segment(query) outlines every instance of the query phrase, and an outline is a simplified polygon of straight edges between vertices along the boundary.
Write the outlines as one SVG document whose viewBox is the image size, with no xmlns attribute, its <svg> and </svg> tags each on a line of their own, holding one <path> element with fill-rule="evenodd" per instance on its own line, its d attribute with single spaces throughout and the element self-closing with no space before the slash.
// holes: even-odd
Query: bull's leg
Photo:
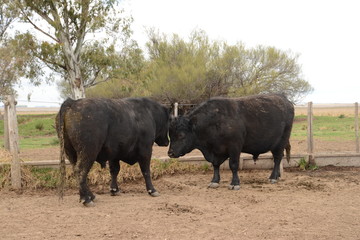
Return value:
<svg viewBox="0 0 360 240">
<path fill-rule="evenodd" d="M 239 163 L 240 153 L 233 153 L 230 155 L 229 162 L 229 166 L 232 172 L 232 178 L 230 186 L 229 184 L 229 189 L 232 190 L 239 190 L 240 188 L 240 180 L 238 175 Z"/>
<path fill-rule="evenodd" d="M 91 192 L 88 186 L 87 181 L 87 177 L 90 170 L 94 162 L 95 161 L 92 161 L 87 158 L 79 157 L 77 164 L 76 162 L 75 171 L 75 176 L 77 177 L 79 185 L 80 202 L 84 200 L 83 204 L 86 206 L 90 206 L 93 205 L 93 201 L 95 198 L 94 194 Z"/>
<path fill-rule="evenodd" d="M 152 157 L 146 157 L 148 158 L 144 158 L 139 161 L 139 165 L 143 176 L 145 180 L 146 185 L 146 189 L 149 194 L 150 195 L 154 197 L 160 196 L 160 195 L 156 190 L 153 185 L 151 180 L 150 165 L 150 158 Z"/>
<path fill-rule="evenodd" d="M 271 151 L 274 159 L 274 167 L 269 179 L 271 183 L 276 183 L 281 174 L 280 173 L 280 167 L 281 161 L 284 155 L 284 149 L 286 148 L 288 152 L 289 156 L 290 154 L 290 145 L 289 140 L 292 126 L 290 125 L 289 125 L 285 127 L 283 135 L 280 142 L 279 143 L 275 149 Z M 288 161 L 290 160 L 289 158 Z"/>
<path fill-rule="evenodd" d="M 280 164 L 284 154 L 283 153 L 284 149 L 280 150 L 272 151 L 272 153 L 274 160 L 274 167 L 269 179 L 271 183 L 276 183 L 280 176 Z"/>
<path fill-rule="evenodd" d="M 109 163 L 110 172 L 111 176 L 110 193 L 112 196 L 116 196 L 119 195 L 120 191 L 120 190 L 117 183 L 117 177 L 119 173 L 120 169 L 120 162 L 117 160 L 110 160 Z"/>
<path fill-rule="evenodd" d="M 207 186 L 210 188 L 217 188 L 219 187 L 220 177 L 220 173 L 219 169 L 220 165 L 216 164 L 213 164 L 213 170 L 214 168 L 213 177 L 210 184 Z"/>
</svg>

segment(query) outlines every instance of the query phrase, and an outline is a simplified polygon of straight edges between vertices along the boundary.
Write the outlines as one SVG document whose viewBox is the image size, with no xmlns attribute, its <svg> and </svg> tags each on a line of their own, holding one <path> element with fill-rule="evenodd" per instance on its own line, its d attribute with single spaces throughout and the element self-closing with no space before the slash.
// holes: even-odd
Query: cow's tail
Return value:
<svg viewBox="0 0 360 240">
<path fill-rule="evenodd" d="M 66 169 L 65 156 L 64 135 L 64 115 L 66 111 L 71 105 L 71 104 L 75 101 L 69 98 L 61 105 L 59 112 L 57 116 L 57 130 L 60 146 L 60 176 L 58 189 L 59 191 L 59 198 L 63 200 L 66 177 Z"/>
<path fill-rule="evenodd" d="M 289 141 L 288 141 L 286 146 L 285 149 L 286 153 L 286 157 L 288 164 L 290 163 L 291 151 L 290 153 L 291 149 L 291 146 Z"/>
</svg>

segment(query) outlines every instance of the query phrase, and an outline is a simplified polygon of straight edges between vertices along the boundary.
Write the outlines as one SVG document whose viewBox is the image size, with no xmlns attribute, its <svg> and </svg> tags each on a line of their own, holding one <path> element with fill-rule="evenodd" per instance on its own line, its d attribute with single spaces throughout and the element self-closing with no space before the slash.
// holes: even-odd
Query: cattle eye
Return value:
<svg viewBox="0 0 360 240">
<path fill-rule="evenodd" d="M 180 140 L 185 138 L 185 133 L 184 132 L 180 132 L 178 135 L 178 139 L 180 139 Z"/>
</svg>

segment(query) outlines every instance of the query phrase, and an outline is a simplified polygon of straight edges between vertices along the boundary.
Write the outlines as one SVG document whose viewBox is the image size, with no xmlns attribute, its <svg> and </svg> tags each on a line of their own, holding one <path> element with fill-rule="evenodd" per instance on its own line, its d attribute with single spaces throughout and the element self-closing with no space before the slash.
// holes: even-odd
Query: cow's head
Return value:
<svg viewBox="0 0 360 240">
<path fill-rule="evenodd" d="M 168 153 L 168 156 L 172 158 L 177 158 L 186 154 L 187 153 L 191 152 L 194 148 L 195 134 L 194 136 L 192 124 L 190 119 L 184 116 L 180 116 L 180 117 L 173 118 L 170 123 L 169 132 L 170 141 L 170 145 Z"/>
</svg>

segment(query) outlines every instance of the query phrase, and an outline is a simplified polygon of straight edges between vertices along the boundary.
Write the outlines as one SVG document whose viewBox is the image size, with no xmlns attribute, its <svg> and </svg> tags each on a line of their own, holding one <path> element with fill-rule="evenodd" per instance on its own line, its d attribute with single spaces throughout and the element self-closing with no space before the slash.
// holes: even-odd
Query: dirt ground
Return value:
<svg viewBox="0 0 360 240">
<path fill-rule="evenodd" d="M 325 167 L 315 171 L 300 171 L 293 169 L 285 169 L 284 176 L 277 184 L 269 184 L 268 179 L 271 170 L 247 170 L 239 171 L 241 182 L 241 189 L 237 191 L 227 189 L 232 174 L 226 170 L 221 171 L 222 180 L 218 189 L 207 189 L 212 176 L 212 172 L 167 176 L 154 181 L 154 185 L 162 196 L 154 198 L 146 194 L 144 181 L 122 184 L 120 196 L 112 197 L 106 192 L 96 191 L 96 207 L 86 208 L 78 201 L 79 197 L 77 191 L 68 189 L 63 200 L 59 200 L 55 191 L 25 191 L 21 193 L 5 190 L 1 191 L 0 210 L 0 239 L 168 239 L 321 239 L 360 239 L 360 168 Z M 45 156 L 45 160 L 58 159 L 58 148 L 50 148 L 41 150 L 22 151 L 22 155 L 34 160 L 41 160 L 39 156 Z M 154 147 L 153 157 L 165 157 L 167 148 Z M 293 143 L 293 153 L 303 142 L 297 144 Z M 332 148 L 324 144 L 323 149 Z M 197 155 L 201 154 L 196 151 L 190 154 Z"/>
<path fill-rule="evenodd" d="M 203 173 L 167 176 L 154 181 L 155 186 L 162 195 L 155 198 L 147 195 L 143 181 L 121 185 L 123 193 L 115 197 L 103 192 L 97 192 L 96 207 L 87 208 L 78 202 L 78 194 L 73 190 L 68 190 L 63 200 L 59 201 L 55 191 L 24 192 L 20 194 L 9 191 L 1 191 L 0 212 L 0 239 L 163 239 L 331 239 L 360 239 L 360 168 L 343 168 L 327 167 L 316 171 L 298 171 L 287 169 L 278 184 L 270 184 L 267 179 L 271 170 L 254 170 L 240 171 L 241 189 L 237 191 L 226 189 L 232 174 L 228 171 L 221 170 L 222 180 L 218 189 L 210 189 L 206 187 L 211 179 L 211 173 Z"/>
</svg>

